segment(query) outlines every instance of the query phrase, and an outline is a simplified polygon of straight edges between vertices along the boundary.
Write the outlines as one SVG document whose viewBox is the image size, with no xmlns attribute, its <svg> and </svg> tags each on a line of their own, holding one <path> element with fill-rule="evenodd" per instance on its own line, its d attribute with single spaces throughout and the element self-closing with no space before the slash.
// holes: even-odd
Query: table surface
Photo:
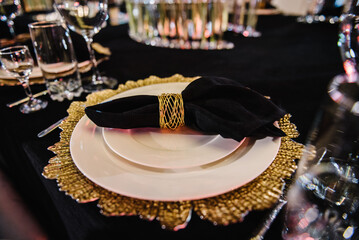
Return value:
<svg viewBox="0 0 359 240">
<path fill-rule="evenodd" d="M 202 76 L 206 75 L 226 77 L 239 81 L 251 88 L 269 96 L 292 115 L 291 121 L 296 124 L 301 135 L 296 141 L 304 143 L 322 99 L 326 94 L 326 88 L 329 82 L 334 76 L 343 72 L 342 62 L 337 44 L 338 32 L 338 25 L 322 24 L 305 24 L 297 23 L 295 17 L 277 16 L 260 16 L 257 29 L 263 33 L 261 38 L 245 38 L 230 32 L 225 34 L 225 39 L 234 43 L 236 48 L 229 50 L 184 50 L 153 47 L 138 43 L 128 37 L 128 25 L 108 26 L 95 36 L 94 40 L 111 49 L 112 54 L 109 60 L 99 66 L 102 72 L 118 79 L 121 84 L 129 80 L 144 79 L 151 75 L 167 77 L 177 73 L 187 76 Z M 8 176 L 32 213 L 50 239 L 110 239 L 114 236 L 137 239 L 151 237 L 164 238 L 181 237 L 191 239 L 196 237 L 205 238 L 219 237 L 223 239 L 248 239 L 267 211 L 251 212 L 246 218 L 244 222 L 227 226 L 215 226 L 210 222 L 202 220 L 194 214 L 186 228 L 176 232 L 162 229 L 158 222 L 141 220 L 138 216 L 126 217 L 106 217 L 100 214 L 96 202 L 80 204 L 58 190 L 55 180 L 47 180 L 41 175 L 43 168 L 53 155 L 47 148 L 59 141 L 59 129 L 40 139 L 36 137 L 37 133 L 67 114 L 70 101 L 58 102 L 51 101 L 48 96 L 43 97 L 50 101 L 46 110 L 27 115 L 21 114 L 17 108 L 8 108 L 4 105 L 25 96 L 21 86 L 1 86 L 0 91 L 0 134 L 2 138 L 0 152 L 0 167 Z M 81 37 L 73 33 L 72 35 L 79 62 L 88 58 L 86 47 Z M 265 239 L 280 239 L 283 218 L 282 213 L 267 234 Z M 45 89 L 45 85 L 32 85 L 34 93 Z M 86 95 L 82 95 L 78 100 L 84 100 Z"/>
</svg>

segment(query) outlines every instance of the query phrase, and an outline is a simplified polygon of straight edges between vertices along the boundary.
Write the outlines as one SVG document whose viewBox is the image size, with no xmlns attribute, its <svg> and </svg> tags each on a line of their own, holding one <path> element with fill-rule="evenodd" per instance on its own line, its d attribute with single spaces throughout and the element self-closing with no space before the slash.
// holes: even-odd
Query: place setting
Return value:
<svg viewBox="0 0 359 240">
<path fill-rule="evenodd" d="M 28 24 L 38 66 L 27 72 L 27 84 L 40 75 L 52 100 L 61 102 L 65 99 L 72 101 L 67 111 L 68 115 L 39 133 L 37 137 L 43 137 L 60 126 L 60 140 L 49 148 L 55 155 L 44 168 L 43 177 L 50 179 L 57 179 L 59 189 L 80 203 L 97 201 L 101 214 L 109 216 L 137 215 L 144 219 L 159 221 L 163 229 L 178 230 L 187 226 L 193 213 L 216 224 L 224 225 L 243 221 L 249 212 L 271 208 L 282 195 L 285 180 L 289 179 L 296 169 L 296 159 L 301 157 L 302 145 L 291 140 L 299 135 L 295 125 L 290 122 L 290 115 L 271 101 L 270 97 L 266 97 L 234 80 L 214 76 L 188 77 L 178 74 L 163 78 L 153 76 L 135 81 L 129 80 L 115 88 L 117 80 L 99 73 L 97 65 L 104 60 L 95 58 L 94 50 L 112 54 L 99 44 L 93 44 L 93 37 L 103 26 L 108 6 L 102 1 L 95 0 L 86 5 L 78 5 L 74 0 L 66 3 L 55 1 L 54 7 L 64 21 L 41 21 Z M 125 3 L 129 13 L 129 35 L 133 40 L 156 47 L 211 50 L 232 49 L 233 44 L 224 40 L 222 35 L 228 26 L 228 12 L 220 10 L 228 7 L 226 2 L 220 1 L 207 7 L 211 17 L 208 24 L 221 20 L 221 25 L 207 36 L 201 31 L 176 36 L 166 35 L 171 29 L 158 29 L 161 39 L 149 34 L 148 38 L 141 34 L 137 25 L 142 21 L 131 14 L 140 6 L 129 1 Z M 90 60 L 78 64 L 69 29 L 80 34 L 86 42 Z M 83 14 L 96 9 L 100 17 L 91 19 Z M 245 29 L 255 36 L 255 22 Z M 191 29 L 191 21 L 194 25 L 201 23 L 194 17 L 185 28 Z M 84 91 L 87 95 L 85 101 L 75 101 Z M 196 8 L 200 14 L 200 5 L 187 6 Z M 251 9 L 252 17 L 257 17 Z"/>
<path fill-rule="evenodd" d="M 357 80 L 354 38 L 349 38 L 354 32 L 355 1 L 351 1 L 353 14 L 344 15 L 349 4 L 345 1 L 339 4 L 341 18 L 310 22 L 288 15 L 297 6 L 284 1 L 254 0 L 163 1 L 107 0 L 69 1 L 53 0 L 51 14 L 43 13 L 25 24 L 32 46 L 19 42 L 0 48 L 0 84 L 7 118 L 3 118 L 0 133 L 10 137 L 2 149 L 13 147 L 10 152 L 0 151 L 0 165 L 9 168 L 15 182 L 36 206 L 32 210 L 46 226 L 50 239 L 81 239 L 86 240 L 119 236 L 151 237 L 198 236 L 219 238 L 229 236 L 246 239 L 263 239 L 269 229 L 269 239 L 281 237 L 286 240 L 329 233 L 355 239 L 357 201 L 356 193 L 357 129 L 355 123 L 357 119 L 356 84 Z M 313 130 L 308 130 L 313 114 L 317 113 L 318 99 L 324 95 L 340 106 L 327 109 L 332 115 Z M 333 55 L 334 27 L 341 21 L 338 45 L 343 56 L 344 74 L 338 74 L 327 88 L 323 87 L 338 70 Z M 19 15 L 22 2 L 6 0 L 13 8 L 12 22 Z M 303 4 L 303 17 L 314 16 Z M 322 222 L 343 228 L 324 229 Z M 313 144 L 302 144 L 307 132 Z M 328 0 L 321 10 L 334 7 Z M 19 89 L 25 93 L 24 98 L 17 100 Z M 117 19 L 108 15 L 111 8 Z M 11 21 L 7 27 L 14 32 Z M 130 235 L 137 230 L 139 235 Z"/>
<path fill-rule="evenodd" d="M 59 188 L 80 203 L 97 201 L 102 213 L 109 216 L 137 214 L 146 219 L 158 219 L 163 227 L 175 230 L 185 226 L 189 221 L 191 213 L 194 212 L 203 218 L 224 225 L 242 220 L 249 211 L 267 209 L 275 203 L 281 194 L 285 179 L 289 178 L 296 168 L 295 160 L 301 156 L 302 146 L 291 139 L 299 136 L 295 126 L 290 121 L 290 115 L 284 112 L 265 97 L 231 80 L 213 77 L 189 78 L 178 74 L 168 78 L 160 78 L 152 76 L 144 80 L 132 81 L 120 85 L 117 90 L 106 90 L 90 94 L 85 102 L 73 102 L 68 110 L 69 117 L 61 123 L 60 141 L 49 148 L 55 155 L 44 169 L 43 175 L 50 179 L 57 179 Z M 216 213 L 217 204 L 223 204 L 226 209 L 235 203 L 237 211 L 228 216 L 222 213 Z M 218 115 L 226 101 L 234 101 L 238 105 L 229 110 Z M 244 115 L 251 109 L 248 119 L 238 122 L 229 120 Z M 217 121 L 224 121 L 228 124 L 227 129 L 218 129 Z M 166 106 L 161 106 L 160 95 L 167 96 L 164 101 Z M 233 94 L 229 97 L 224 97 L 232 87 Z M 171 98 L 183 97 L 183 103 Z M 167 127 L 159 127 L 162 120 Z M 267 104 L 265 108 L 257 108 L 263 104 Z M 161 114 L 169 115 L 161 120 Z M 212 98 L 208 103 L 202 100 Z M 170 97 L 163 93 L 170 93 Z M 162 217 L 169 214 L 169 218 Z"/>
</svg>

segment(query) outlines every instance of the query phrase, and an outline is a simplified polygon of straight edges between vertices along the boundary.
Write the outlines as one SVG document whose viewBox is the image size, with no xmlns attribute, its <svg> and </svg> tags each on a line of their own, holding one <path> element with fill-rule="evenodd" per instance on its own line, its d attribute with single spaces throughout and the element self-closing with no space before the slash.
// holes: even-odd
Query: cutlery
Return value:
<svg viewBox="0 0 359 240">
<path fill-rule="evenodd" d="M 287 204 L 287 198 L 286 196 L 288 192 L 290 183 L 289 182 L 285 182 L 283 187 L 282 188 L 282 193 L 280 197 L 275 205 L 265 218 L 265 221 L 261 224 L 259 228 L 257 228 L 255 232 L 250 239 L 251 240 L 263 240 L 265 235 L 278 215 L 281 211 L 283 207 Z"/>
<path fill-rule="evenodd" d="M 20 100 L 10 103 L 6 104 L 7 107 L 11 108 L 25 102 L 29 100 L 29 97 L 25 97 L 27 98 L 24 98 Z M 35 98 L 39 96 L 45 95 L 49 92 L 46 90 L 43 91 L 35 94 L 32 96 L 35 97 Z"/>
<path fill-rule="evenodd" d="M 66 117 L 64 117 L 48 127 L 48 128 L 45 129 L 39 133 L 38 133 L 37 137 L 39 137 L 39 138 L 43 137 L 54 130 L 66 119 L 68 118 Z"/>
<path fill-rule="evenodd" d="M 267 217 L 264 222 L 254 235 L 250 240 L 263 240 L 265 235 L 271 226 L 274 221 L 281 210 L 287 203 L 286 199 L 280 198 L 275 206 L 271 211 Z"/>
</svg>

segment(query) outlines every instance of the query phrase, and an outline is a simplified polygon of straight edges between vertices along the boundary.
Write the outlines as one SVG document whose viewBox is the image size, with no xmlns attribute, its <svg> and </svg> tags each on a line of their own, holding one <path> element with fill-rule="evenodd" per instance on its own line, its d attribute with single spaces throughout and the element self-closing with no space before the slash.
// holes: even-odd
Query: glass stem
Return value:
<svg viewBox="0 0 359 240">
<path fill-rule="evenodd" d="M 24 89 L 26 94 L 29 99 L 28 103 L 31 104 L 31 101 L 32 103 L 34 99 L 31 89 L 29 85 L 29 82 L 28 77 L 23 77 L 25 78 L 19 78 L 19 80 Z"/>
<path fill-rule="evenodd" d="M 87 46 L 89 53 L 90 60 L 92 67 L 93 76 L 92 77 L 92 82 L 96 82 L 100 81 L 101 82 L 102 80 L 97 67 L 97 63 L 94 51 L 92 48 L 93 38 L 90 36 L 84 36 Z"/>
<path fill-rule="evenodd" d="M 14 38 L 15 40 L 16 36 L 14 29 L 14 24 L 13 20 L 9 19 L 7 22 L 7 25 L 9 29 L 9 31 L 13 40 Z"/>
</svg>

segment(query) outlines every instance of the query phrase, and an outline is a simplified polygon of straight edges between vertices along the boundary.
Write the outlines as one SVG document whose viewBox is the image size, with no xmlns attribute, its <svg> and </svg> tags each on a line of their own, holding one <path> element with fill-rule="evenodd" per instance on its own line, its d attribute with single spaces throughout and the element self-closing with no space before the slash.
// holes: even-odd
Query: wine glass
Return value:
<svg viewBox="0 0 359 240">
<path fill-rule="evenodd" d="M 101 76 L 97 67 L 97 63 L 94 52 L 91 46 L 95 34 L 99 32 L 106 20 L 108 12 L 108 5 L 107 0 L 55 0 L 54 6 L 68 24 L 70 29 L 82 35 L 86 42 L 90 57 L 90 60 L 92 64 L 92 74 L 90 84 L 83 84 L 83 88 L 85 92 L 92 92 L 114 87 L 117 83 L 117 80 L 106 76 Z"/>
<path fill-rule="evenodd" d="M 20 106 L 20 111 L 26 114 L 46 108 L 47 104 L 48 104 L 46 100 L 37 99 L 33 97 L 29 84 L 29 76 L 32 71 L 34 62 L 27 46 L 15 46 L 13 47 L 8 47 L 0 50 L 0 59 L 2 68 L 3 68 L 12 75 L 17 78 L 24 88 L 25 92 L 29 98 L 28 102 L 25 103 Z"/>
<path fill-rule="evenodd" d="M 20 12 L 21 9 L 20 0 L 0 0 L 0 20 L 6 22 L 9 28 L 10 33 L 12 38 L 15 39 L 16 35 L 15 34 L 14 27 L 14 23 L 13 21 Z"/>
</svg>

